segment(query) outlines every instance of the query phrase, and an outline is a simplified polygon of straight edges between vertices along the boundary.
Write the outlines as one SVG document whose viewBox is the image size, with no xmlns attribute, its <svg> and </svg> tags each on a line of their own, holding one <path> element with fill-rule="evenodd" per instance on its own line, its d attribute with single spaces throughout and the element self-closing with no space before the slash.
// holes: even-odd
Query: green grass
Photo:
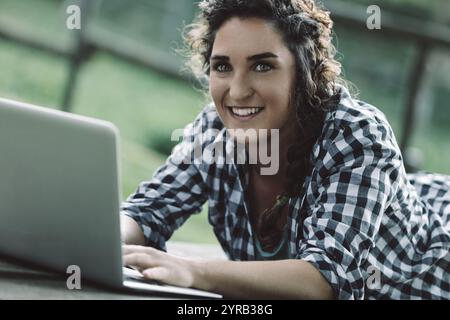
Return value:
<svg viewBox="0 0 450 320">
<path fill-rule="evenodd" d="M 336 28 L 338 48 L 345 72 L 345 76 L 356 85 L 360 93 L 358 98 L 371 104 L 383 111 L 394 130 L 398 143 L 400 143 L 403 134 L 405 102 L 407 93 L 408 78 L 415 55 L 411 43 L 392 38 L 380 39 L 380 35 L 346 29 Z M 420 149 L 424 160 L 421 169 L 443 173 L 450 174 L 450 127 L 447 123 L 437 123 L 436 120 L 427 122 L 422 119 L 418 118 L 409 144 Z M 445 107 L 435 108 L 435 112 L 442 112 Z M 378 60 L 381 55 L 384 61 Z M 364 50 L 360 48 L 370 48 L 370 50 Z M 447 106 L 449 101 L 443 101 Z"/>
<path fill-rule="evenodd" d="M 77 113 L 107 120 L 117 125 L 121 133 L 122 192 L 124 197 L 132 193 L 141 181 L 150 179 L 157 167 L 163 164 L 166 156 L 157 152 L 155 148 L 170 150 L 170 133 L 177 128 L 182 128 L 196 116 L 203 106 L 204 98 L 187 84 L 123 61 L 107 54 L 99 52 L 83 65 L 76 88 L 73 111 Z M 359 33 L 347 30 L 338 30 L 339 50 L 343 56 L 343 63 L 347 78 L 356 84 L 361 93 L 359 98 L 376 106 L 385 112 L 399 140 L 401 133 L 407 71 L 411 64 L 413 53 L 409 45 L 393 39 L 381 39 L 375 34 Z M 67 61 L 0 39 L 0 96 L 56 108 L 60 106 L 68 69 Z M 53 0 L 27 1 L 1 0 L 0 5 L 0 28 L 5 23 L 25 33 L 29 32 L 38 40 L 43 39 L 66 46 L 70 41 L 71 35 L 61 27 L 61 1 Z M 432 121 L 429 126 L 418 126 L 413 138 L 414 144 L 421 148 L 425 156 L 424 170 L 450 174 L 450 128 L 447 124 L 435 125 Z M 217 243 L 207 220 L 206 206 L 201 214 L 192 216 L 188 221 L 174 236 L 174 240 L 209 243 Z M 380 55 L 386 58 L 379 62 Z"/>
<path fill-rule="evenodd" d="M 86 115 L 98 116 L 111 121 L 118 125 L 125 138 L 133 140 L 143 145 L 148 145 L 155 136 L 165 135 L 165 139 L 169 140 L 171 132 L 177 128 L 183 128 L 201 111 L 203 98 L 183 82 L 177 82 L 172 79 L 128 63 L 105 54 L 100 53 L 85 65 L 77 89 L 75 104 L 75 110 Z"/>
<path fill-rule="evenodd" d="M 67 68 L 64 60 L 36 52 L 30 50 L 24 47 L 15 45 L 9 42 L 0 41 L 0 68 L 1 72 L 0 81 L 0 89 L 3 95 L 20 100 L 28 100 L 38 104 L 54 107 L 58 105 L 62 95 L 62 85 L 66 78 Z"/>
<path fill-rule="evenodd" d="M 196 116 L 203 106 L 203 97 L 185 84 L 131 64 L 124 62 L 105 54 L 99 54 L 85 66 L 78 87 L 74 110 L 81 114 L 101 118 L 115 123 L 121 132 L 123 140 L 122 155 L 124 181 L 123 185 L 124 195 L 132 193 L 141 181 L 150 179 L 156 168 L 164 162 L 165 157 L 145 147 L 156 136 L 160 139 L 170 140 L 170 135 L 173 129 L 182 128 Z M 207 219 L 206 203 L 201 214 L 191 216 L 186 224 L 172 236 L 172 240 L 204 243 L 217 243 Z"/>
<path fill-rule="evenodd" d="M 77 93 L 74 105 L 74 112 L 81 114 L 111 121 L 117 125 L 121 132 L 122 192 L 124 197 L 132 193 L 141 181 L 150 179 L 157 167 L 164 163 L 165 156 L 146 147 L 153 134 L 160 132 L 167 133 L 167 140 L 172 129 L 182 128 L 198 114 L 202 107 L 203 97 L 185 84 L 133 65 L 128 64 L 107 55 L 99 54 L 83 68 L 77 87 Z M 56 108 L 60 105 L 61 96 L 66 78 L 66 62 L 9 42 L 0 41 L 0 68 L 4 76 L 0 77 L 0 96 Z M 217 243 L 207 219 L 207 213 L 205 206 L 201 214 L 192 216 L 184 226 L 174 234 L 173 240 L 206 243 Z"/>
<path fill-rule="evenodd" d="M 73 44 L 74 37 L 74 32 L 66 28 L 66 19 L 68 16 L 65 11 L 68 4 L 73 4 L 69 1 L 57 0 L 1 0 L 0 3 L 0 28 L 31 37 L 36 40 L 63 49 L 69 49 Z"/>
</svg>

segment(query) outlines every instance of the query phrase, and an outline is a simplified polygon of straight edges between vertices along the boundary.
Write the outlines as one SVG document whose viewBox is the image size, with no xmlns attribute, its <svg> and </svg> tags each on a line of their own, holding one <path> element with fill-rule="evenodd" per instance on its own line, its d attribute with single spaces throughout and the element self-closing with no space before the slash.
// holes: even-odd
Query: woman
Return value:
<svg viewBox="0 0 450 320">
<path fill-rule="evenodd" d="M 450 298 L 450 177 L 429 174 L 406 175 L 400 152 L 391 128 L 383 114 L 371 105 L 351 98 L 340 75 L 340 65 L 334 58 L 334 49 L 331 43 L 332 23 L 327 12 L 317 6 L 313 0 L 206 0 L 200 3 L 201 12 L 197 22 L 191 26 L 186 38 L 192 53 L 190 65 L 208 84 L 212 101 L 185 131 L 184 139 L 150 181 L 142 183 L 136 192 L 123 204 L 121 220 L 124 242 L 131 245 L 124 245 L 124 263 L 138 268 L 148 278 L 171 284 L 215 291 L 232 298 L 310 298 L 314 299 L 413 298 Z M 209 220 L 217 237 L 231 261 L 183 259 L 165 253 L 165 242 L 190 215 L 199 211 L 207 199 L 209 203 Z M 206 161 L 198 158 L 209 153 L 195 152 L 198 146 L 205 148 L 224 145 L 227 152 L 243 145 L 247 159 L 250 154 L 249 146 L 256 143 L 260 146 L 277 144 L 279 167 L 274 175 L 261 174 L 267 164 L 259 156 L 256 162 L 240 164 L 234 152 L 231 161 Z M 236 129 L 272 132 L 265 141 L 259 136 L 244 135 Z M 206 133 L 212 131 L 217 133 L 213 138 Z"/>
</svg>

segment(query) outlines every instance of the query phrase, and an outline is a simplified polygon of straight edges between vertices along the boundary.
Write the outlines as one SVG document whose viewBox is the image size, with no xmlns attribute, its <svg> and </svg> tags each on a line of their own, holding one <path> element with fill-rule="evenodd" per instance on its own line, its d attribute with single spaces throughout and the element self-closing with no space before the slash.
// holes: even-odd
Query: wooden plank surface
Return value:
<svg viewBox="0 0 450 320">
<path fill-rule="evenodd" d="M 69 300 L 103 300 L 107 299 L 116 300 L 127 300 L 131 299 L 135 300 L 148 299 L 178 299 L 182 297 L 150 293 L 146 294 L 121 291 L 116 291 L 90 283 L 81 282 L 81 290 L 69 290 L 66 285 L 67 275 L 56 274 L 24 263 L 11 258 L 0 256 L 0 299 L 13 300 L 52 300 L 56 299 Z M 215 245 L 196 244 L 169 242 L 167 244 L 168 252 L 175 255 L 219 259 L 226 259 L 226 258 L 221 248 Z"/>
</svg>

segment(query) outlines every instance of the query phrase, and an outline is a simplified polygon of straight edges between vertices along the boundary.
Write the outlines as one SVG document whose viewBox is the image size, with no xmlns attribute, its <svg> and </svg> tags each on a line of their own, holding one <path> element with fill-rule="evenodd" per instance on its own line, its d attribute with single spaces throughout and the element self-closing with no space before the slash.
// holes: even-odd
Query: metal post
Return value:
<svg viewBox="0 0 450 320">
<path fill-rule="evenodd" d="M 428 62 L 431 50 L 430 44 L 423 42 L 419 42 L 417 52 L 417 56 L 409 78 L 408 93 L 405 106 L 403 130 L 400 146 L 402 153 L 407 154 L 407 148 L 414 132 L 414 128 L 416 127 L 416 117 L 420 102 L 420 95 L 422 94 L 426 76 Z M 405 164 L 408 171 L 413 171 L 415 170 L 414 166 L 410 165 L 414 159 L 409 159 L 405 158 Z"/>
<path fill-rule="evenodd" d="M 74 30 L 76 33 L 76 42 L 75 51 L 71 55 L 69 66 L 69 71 L 67 81 L 65 87 L 62 101 L 61 105 L 63 111 L 70 112 L 72 107 L 73 100 L 73 96 L 77 80 L 81 65 L 88 55 L 92 48 L 89 46 L 85 40 L 85 31 L 88 13 L 89 0 L 79 0 L 81 27 L 79 30 Z"/>
</svg>

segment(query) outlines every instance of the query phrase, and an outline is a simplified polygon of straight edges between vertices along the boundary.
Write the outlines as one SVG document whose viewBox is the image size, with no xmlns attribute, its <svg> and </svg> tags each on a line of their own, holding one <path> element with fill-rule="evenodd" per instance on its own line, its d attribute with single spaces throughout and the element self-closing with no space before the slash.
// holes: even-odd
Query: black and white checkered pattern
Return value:
<svg viewBox="0 0 450 320">
<path fill-rule="evenodd" d="M 302 259 L 314 265 L 328 281 L 339 299 L 450 299 L 450 176 L 427 173 L 409 175 L 405 173 L 401 154 L 391 128 L 383 114 L 373 106 L 351 98 L 347 90 L 341 87 L 341 99 L 337 108 L 326 117 L 322 133 L 315 145 L 311 154 L 312 170 L 306 179 L 301 195 L 289 201 L 289 237 L 291 258 Z M 150 181 L 141 183 L 137 191 L 123 203 L 122 212 L 136 220 L 142 228 L 148 245 L 165 251 L 165 243 L 176 229 L 182 225 L 191 214 L 200 212 L 203 204 L 208 200 L 209 220 L 220 243 L 230 259 L 243 261 L 256 259 L 249 217 L 246 190 L 249 178 L 246 166 L 237 162 L 236 156 L 231 163 L 224 161 L 225 153 L 212 153 L 212 146 L 229 151 L 235 148 L 213 106 L 209 104 L 186 130 L 183 140 L 175 149 L 164 165 L 159 168 Z M 205 152 L 202 160 L 194 147 L 202 147 Z M 204 161 L 218 155 L 218 162 Z"/>
</svg>

